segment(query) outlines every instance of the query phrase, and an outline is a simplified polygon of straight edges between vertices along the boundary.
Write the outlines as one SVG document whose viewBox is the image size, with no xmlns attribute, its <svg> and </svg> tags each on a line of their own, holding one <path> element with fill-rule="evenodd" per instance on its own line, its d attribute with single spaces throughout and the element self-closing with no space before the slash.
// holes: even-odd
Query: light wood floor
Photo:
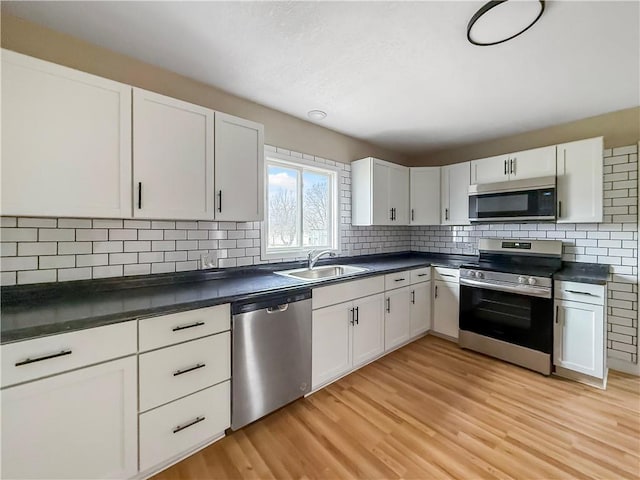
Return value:
<svg viewBox="0 0 640 480">
<path fill-rule="evenodd" d="M 454 343 L 427 336 L 365 367 L 307 398 L 298 401 L 227 437 L 156 476 L 155 480 L 178 479 L 266 479 L 361 478 L 374 479 L 509 478 L 524 479 L 597 478 L 605 479 L 640 478 L 640 378 L 614 372 L 610 374 L 608 389 L 603 391 L 555 378 L 549 378 L 484 356 L 459 349 Z"/>
</svg>

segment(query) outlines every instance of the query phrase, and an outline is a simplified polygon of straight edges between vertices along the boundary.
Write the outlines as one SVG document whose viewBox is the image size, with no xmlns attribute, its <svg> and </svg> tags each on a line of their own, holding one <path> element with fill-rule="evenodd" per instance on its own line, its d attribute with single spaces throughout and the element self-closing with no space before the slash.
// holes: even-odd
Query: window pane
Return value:
<svg viewBox="0 0 640 480">
<path fill-rule="evenodd" d="M 300 213 L 300 203 L 298 197 L 300 179 L 298 170 L 278 166 L 268 165 L 268 241 L 267 248 L 288 248 L 300 246 L 299 223 Z"/>
<path fill-rule="evenodd" d="M 304 171 L 303 176 L 303 190 L 302 194 L 303 210 L 303 246 L 332 246 L 331 229 L 331 180 L 330 175 L 311 171 Z"/>
</svg>

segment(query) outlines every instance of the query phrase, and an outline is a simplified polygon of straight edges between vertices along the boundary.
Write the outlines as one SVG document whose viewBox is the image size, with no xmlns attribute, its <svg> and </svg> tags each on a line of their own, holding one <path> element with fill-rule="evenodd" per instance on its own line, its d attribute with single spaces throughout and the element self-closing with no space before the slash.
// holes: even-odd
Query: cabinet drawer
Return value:
<svg viewBox="0 0 640 480">
<path fill-rule="evenodd" d="M 434 270 L 433 275 L 435 280 L 439 280 L 447 282 L 459 282 L 459 269 L 448 268 L 444 267 L 434 267 L 433 270 Z"/>
<path fill-rule="evenodd" d="M 145 411 L 225 380 L 230 377 L 230 332 L 220 334 L 151 352 L 139 356 L 140 411 Z"/>
<path fill-rule="evenodd" d="M 385 290 L 390 290 L 406 286 L 410 284 L 411 276 L 409 271 L 402 271 L 404 272 L 399 272 L 385 275 Z"/>
<path fill-rule="evenodd" d="M 605 305 L 605 300 L 606 290 L 605 286 L 592 284 L 574 282 L 556 281 L 554 289 L 554 295 L 556 299 L 560 299 L 598 305 Z"/>
<path fill-rule="evenodd" d="M 137 330 L 135 321 L 121 323 L 50 336 L 19 342 L 1 345 L 2 375 L 2 387 L 19 383 L 124 356 L 136 353 L 137 347 Z"/>
<path fill-rule="evenodd" d="M 230 329 L 230 304 L 224 304 L 215 306 L 144 319 L 139 321 L 139 343 L 140 351 L 146 351 L 182 342 L 225 331 Z"/>
<path fill-rule="evenodd" d="M 222 434 L 230 424 L 230 381 L 220 384 L 181 399 L 149 412 L 140 415 L 140 470 L 144 471 L 196 446 L 206 440 Z"/>
<path fill-rule="evenodd" d="M 410 284 L 414 284 L 431 280 L 431 267 L 423 267 L 425 268 L 415 269 L 410 271 Z"/>
<path fill-rule="evenodd" d="M 383 292 L 385 288 L 385 280 L 383 275 L 364 279 L 340 283 L 324 287 L 316 288 L 312 289 L 312 308 L 315 309 L 344 302 L 371 295 Z"/>
</svg>

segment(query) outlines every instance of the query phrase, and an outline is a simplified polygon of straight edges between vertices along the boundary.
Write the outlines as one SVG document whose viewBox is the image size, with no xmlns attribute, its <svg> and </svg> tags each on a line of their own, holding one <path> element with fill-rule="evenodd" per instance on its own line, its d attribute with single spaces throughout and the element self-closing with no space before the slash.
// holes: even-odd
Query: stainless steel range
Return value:
<svg viewBox="0 0 640 480">
<path fill-rule="evenodd" d="M 553 274 L 561 267 L 562 241 L 552 240 L 481 239 L 479 243 L 479 262 L 463 265 L 460 271 L 459 345 L 536 371 L 547 375 L 551 374 L 553 339 Z"/>
</svg>

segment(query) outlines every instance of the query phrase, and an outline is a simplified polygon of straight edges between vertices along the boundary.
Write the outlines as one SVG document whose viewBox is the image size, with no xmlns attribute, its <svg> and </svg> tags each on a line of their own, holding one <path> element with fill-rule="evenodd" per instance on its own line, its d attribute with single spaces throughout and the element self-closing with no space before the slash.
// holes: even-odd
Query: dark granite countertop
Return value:
<svg viewBox="0 0 640 480">
<path fill-rule="evenodd" d="M 606 285 L 609 271 L 609 265 L 596 264 L 590 263 L 568 262 L 563 262 L 563 266 L 561 270 L 555 273 L 554 280 Z"/>
<path fill-rule="evenodd" d="M 301 262 L 211 271 L 204 271 L 101 280 L 94 280 L 2 288 L 0 341 L 4 344 L 43 336 L 96 327 L 140 318 L 205 307 L 252 298 L 271 293 L 296 291 L 365 277 L 431 265 L 458 268 L 462 264 L 477 259 L 472 256 L 458 255 L 413 253 L 371 255 L 322 261 L 318 264 L 340 263 L 364 267 L 368 271 L 337 279 L 309 282 L 278 275 L 274 271 L 303 267 Z"/>
</svg>

